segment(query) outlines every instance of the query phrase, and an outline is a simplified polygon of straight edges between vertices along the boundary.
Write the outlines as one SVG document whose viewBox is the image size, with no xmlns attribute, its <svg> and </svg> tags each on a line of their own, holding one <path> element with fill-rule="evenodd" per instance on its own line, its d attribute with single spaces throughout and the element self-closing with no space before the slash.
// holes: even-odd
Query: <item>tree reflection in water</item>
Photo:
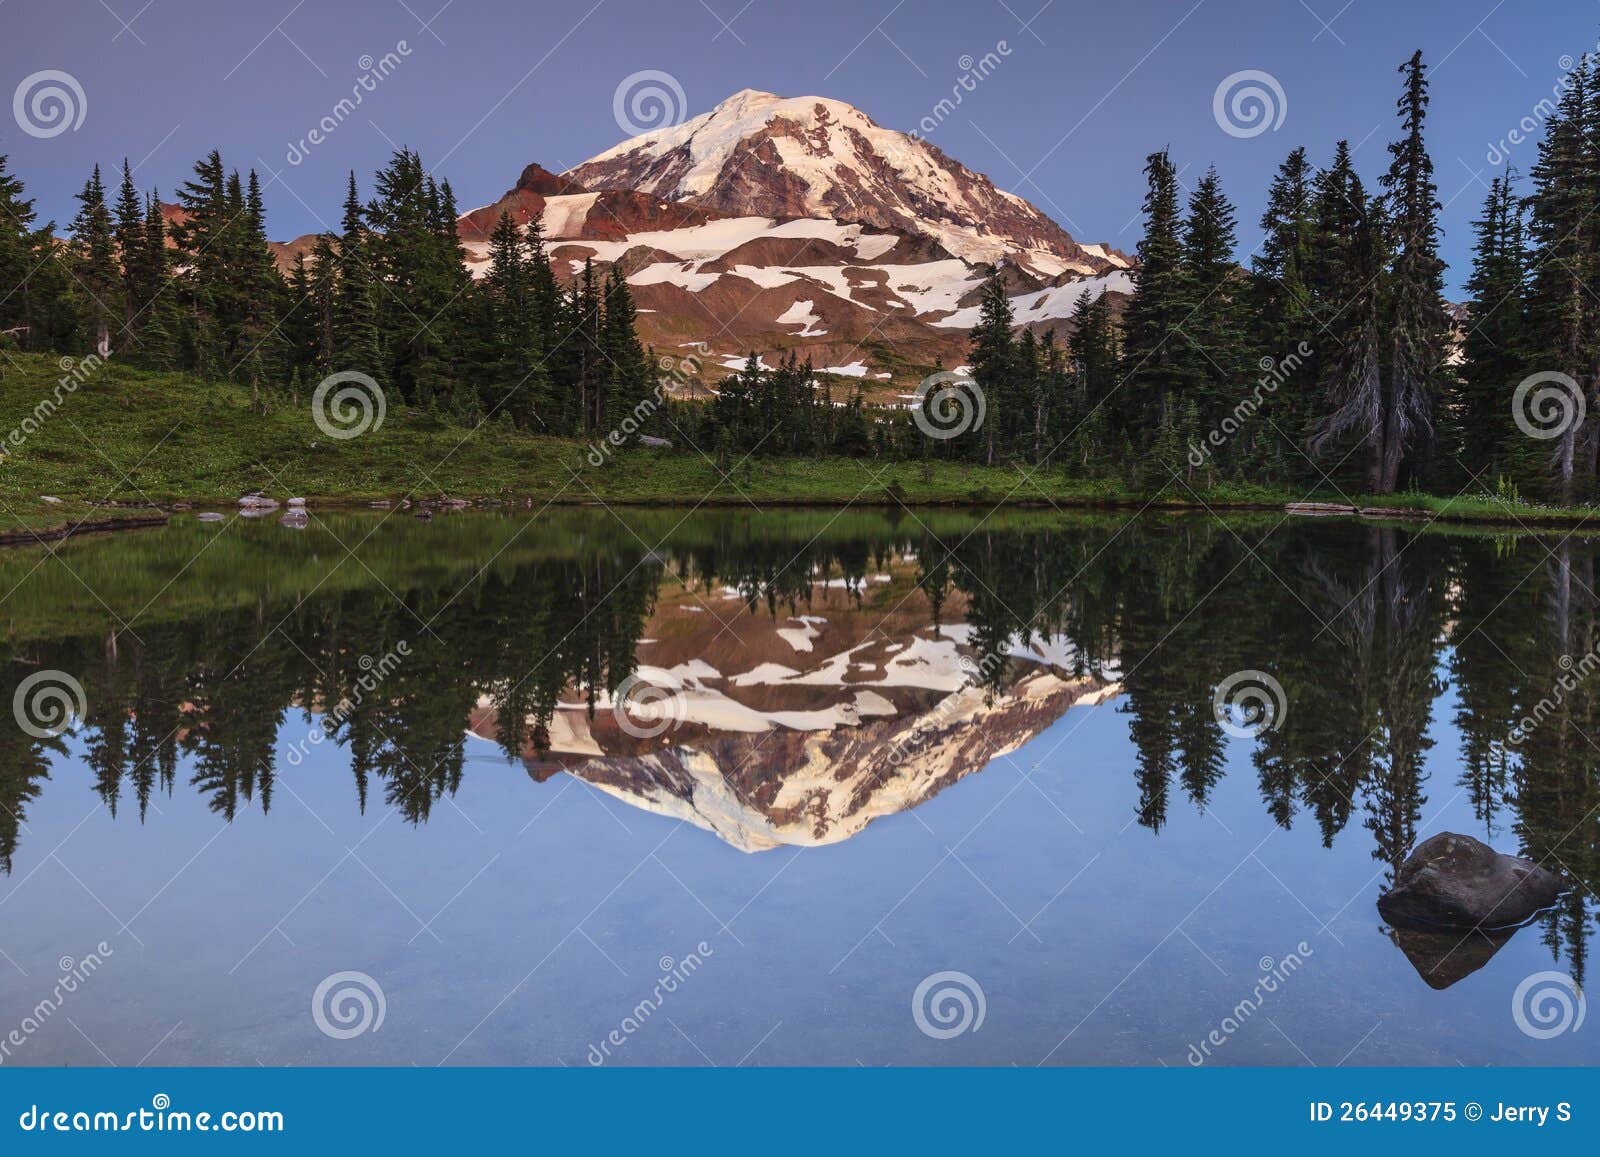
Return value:
<svg viewBox="0 0 1600 1157">
<path fill-rule="evenodd" d="M 30 803 L 46 788 L 51 763 L 79 744 L 106 808 L 144 817 L 156 791 L 196 790 L 226 819 L 251 805 L 269 813 L 285 749 L 321 729 L 349 758 L 355 804 L 365 810 L 372 794 L 416 824 L 461 783 L 474 728 L 540 778 L 601 754 L 624 779 L 652 759 L 650 791 L 672 790 L 663 750 L 700 745 L 754 805 L 792 820 L 784 787 L 801 749 L 782 726 L 757 736 L 702 721 L 662 739 L 639 740 L 604 722 L 611 695 L 659 647 L 712 656 L 828 603 L 829 628 L 848 636 L 859 676 L 844 662 L 831 692 L 877 688 L 858 718 L 847 711 L 823 751 L 841 784 L 871 759 L 870 737 L 906 744 L 906 719 L 994 729 L 998 719 L 971 704 L 1002 701 L 1041 669 L 1075 690 L 1051 710 L 1012 713 L 1029 736 L 1094 687 L 1115 695 L 1128 720 L 1138 823 L 1158 834 L 1176 805 L 1202 809 L 1228 766 L 1229 739 L 1212 712 L 1215 686 L 1233 671 L 1261 668 L 1282 684 L 1289 710 L 1249 748 L 1264 808 L 1281 827 L 1310 821 L 1330 847 L 1357 813 L 1386 879 L 1412 850 L 1430 798 L 1466 793 L 1488 839 L 1559 870 L 1578 885 L 1540 923 L 1545 942 L 1582 982 L 1600 864 L 1600 681 L 1583 678 L 1600 638 L 1593 540 L 1424 533 L 1367 524 L 1198 519 L 893 517 L 886 515 L 711 515 L 664 519 L 657 535 L 630 532 L 608 513 L 567 512 L 537 520 L 466 514 L 424 526 L 337 518 L 301 535 L 272 525 L 209 531 L 189 523 L 144 536 L 67 544 L 77 583 L 29 550 L 0 557 L 8 630 L 1 650 L 7 699 L 32 672 L 60 669 L 82 683 L 88 709 L 72 734 L 48 739 L 0 727 L 0 864 L 8 873 Z M 974 680 L 966 715 L 939 715 L 950 688 L 882 678 L 894 655 L 917 641 L 953 641 L 964 656 L 1007 655 L 1006 661 L 964 667 Z M 803 679 L 725 686 L 739 708 L 797 710 Z M 1430 784 L 1423 757 L 1436 742 L 1459 743 L 1459 777 Z M 551 738 L 593 715 L 588 756 Z M 940 735 L 967 761 L 987 759 L 981 737 Z M 855 805 L 899 765 L 892 760 L 852 787 Z M 932 783 L 918 801 L 974 768 L 964 765 Z M 373 663 L 399 648 L 405 657 L 371 678 Z M 1448 688 L 1454 714 L 1435 717 Z M 200 553 L 208 533 L 229 537 Z M 340 543 L 364 544 L 354 562 Z"/>
</svg>

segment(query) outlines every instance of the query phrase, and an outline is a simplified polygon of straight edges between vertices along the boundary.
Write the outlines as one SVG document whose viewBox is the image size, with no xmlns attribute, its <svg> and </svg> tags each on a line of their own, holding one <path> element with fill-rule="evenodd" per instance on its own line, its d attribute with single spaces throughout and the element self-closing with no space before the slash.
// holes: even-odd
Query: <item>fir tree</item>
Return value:
<svg viewBox="0 0 1600 1157">
<path fill-rule="evenodd" d="M 1428 452 L 1434 428 L 1449 323 L 1443 308 L 1443 263 L 1438 256 L 1437 192 L 1433 177 L 1433 166 L 1422 136 L 1428 102 L 1427 81 L 1420 49 L 1398 70 L 1405 76 L 1404 90 L 1397 104 L 1405 136 L 1388 146 L 1393 162 L 1380 181 L 1387 194 L 1387 212 L 1395 244 L 1388 287 L 1390 302 L 1388 368 L 1389 380 L 1383 415 L 1383 455 L 1379 492 L 1392 493 L 1398 486 L 1407 451 Z"/>
<path fill-rule="evenodd" d="M 986 417 L 982 428 L 962 434 L 961 441 L 980 448 L 979 455 L 985 464 L 992 465 L 1005 448 L 999 437 L 1005 418 L 1006 408 L 1011 402 L 1008 389 L 1017 365 L 1016 348 L 1012 333 L 1013 311 L 998 270 L 990 278 L 982 292 L 979 322 L 970 335 L 971 347 L 970 363 L 972 379 L 981 396 Z"/>
<path fill-rule="evenodd" d="M 114 235 L 118 261 L 122 270 L 123 332 L 126 338 L 131 339 L 137 334 L 137 321 L 144 307 L 145 286 L 140 283 L 140 258 L 144 237 L 144 204 L 134 183 L 131 167 L 125 157 L 123 164 L 121 181 L 114 213 L 115 225 Z"/>
<path fill-rule="evenodd" d="M 1523 375 L 1526 261 L 1521 204 L 1513 193 L 1513 174 L 1509 171 L 1492 179 L 1481 217 L 1473 223 L 1476 240 L 1473 269 L 1466 285 L 1469 297 L 1457 409 L 1462 432 L 1461 456 L 1466 466 L 1495 480 L 1504 472 L 1516 477 L 1510 458 L 1517 449 L 1511 417 L 1511 392 Z"/>
<path fill-rule="evenodd" d="M 1320 340 L 1321 321 L 1313 312 L 1316 306 L 1309 281 L 1315 233 L 1312 168 L 1303 147 L 1296 147 L 1280 166 L 1269 187 L 1267 205 L 1259 224 L 1264 236 L 1252 263 L 1251 309 L 1258 354 L 1271 359 L 1281 375 L 1275 393 L 1263 405 L 1264 420 L 1270 430 L 1273 451 L 1281 451 L 1283 441 L 1299 447 L 1310 433 L 1315 407 L 1313 388 L 1317 378 L 1314 353 L 1308 358 L 1300 353 L 1303 342 L 1314 351 Z M 1291 457 L 1303 466 L 1304 460 L 1297 451 Z"/>
<path fill-rule="evenodd" d="M 1536 251 L 1528 298 L 1529 346 L 1540 351 L 1540 368 L 1568 375 L 1593 404 L 1595 391 L 1594 361 L 1600 312 L 1594 305 L 1591 288 L 1596 278 L 1596 225 L 1593 215 L 1596 175 L 1593 142 L 1597 134 L 1593 113 L 1594 66 L 1587 54 L 1569 73 L 1557 109 L 1548 121 L 1531 176 L 1534 189 L 1529 202 L 1529 232 Z M 1572 502 L 1580 487 L 1593 486 L 1593 469 L 1579 477 L 1579 426 L 1567 421 L 1549 442 L 1556 495 L 1562 502 Z"/>
<path fill-rule="evenodd" d="M 332 238 L 319 239 L 314 275 L 320 319 L 319 363 L 325 373 L 340 369 L 356 369 L 383 383 L 387 377 L 379 326 L 379 287 L 372 263 L 377 260 L 353 173 L 349 174 L 337 247 Z"/>
<path fill-rule="evenodd" d="M 48 258 L 57 253 L 53 220 L 37 226 L 33 199 L 25 197 L 23 181 L 8 172 L 6 155 L 0 153 L 0 335 L 16 339 L 23 348 L 37 350 L 76 350 L 78 315 L 65 264 Z"/>
<path fill-rule="evenodd" d="M 93 348 L 103 357 L 111 353 L 110 327 L 113 317 L 121 319 L 122 311 L 119 304 L 122 277 L 117 258 L 112 215 L 106 203 L 100 168 L 96 164 L 90 178 L 77 196 L 80 208 L 72 226 L 78 282 L 87 298 L 87 311 Z"/>
<path fill-rule="evenodd" d="M 1331 347 L 1319 360 L 1319 387 L 1323 397 L 1309 443 L 1311 455 L 1334 457 L 1335 468 L 1356 452 L 1342 447 L 1348 442 L 1362 448 L 1357 469 L 1367 492 L 1378 493 L 1382 482 L 1384 393 L 1381 360 L 1381 314 L 1385 268 L 1385 230 L 1381 202 L 1369 198 L 1352 164 L 1348 141 L 1339 141 L 1332 166 L 1317 176 L 1315 241 L 1308 279 L 1317 298 L 1317 312 L 1324 318 L 1323 341 Z"/>
<path fill-rule="evenodd" d="M 1204 175 L 1191 195 L 1181 241 L 1181 283 L 1184 318 L 1174 338 L 1177 348 L 1174 359 L 1185 401 L 1181 425 L 1193 425 L 1192 437 L 1200 428 L 1217 429 L 1250 378 L 1250 345 L 1245 282 L 1234 260 L 1235 232 L 1234 209 L 1222 191 L 1214 167 Z"/>
<path fill-rule="evenodd" d="M 1123 409 L 1124 429 L 1140 435 L 1162 423 L 1167 413 L 1168 398 L 1179 385 L 1179 377 L 1169 339 L 1184 322 L 1183 302 L 1185 294 L 1179 219 L 1177 175 L 1166 150 L 1150 154 L 1145 167 L 1147 190 L 1143 205 L 1145 231 L 1138 247 L 1139 264 L 1133 275 L 1135 292 L 1124 319 L 1124 356 L 1131 404 Z"/>
</svg>

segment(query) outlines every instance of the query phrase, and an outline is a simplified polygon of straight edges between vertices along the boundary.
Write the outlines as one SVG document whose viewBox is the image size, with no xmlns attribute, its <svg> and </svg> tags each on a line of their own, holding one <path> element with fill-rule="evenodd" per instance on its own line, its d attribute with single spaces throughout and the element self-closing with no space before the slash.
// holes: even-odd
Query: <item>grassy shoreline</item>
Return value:
<svg viewBox="0 0 1600 1157">
<path fill-rule="evenodd" d="M 680 450 L 638 449 L 595 455 L 586 443 L 519 432 L 498 423 L 471 432 L 428 413 L 392 406 L 381 427 L 351 439 L 332 439 L 313 423 L 308 400 L 274 402 L 266 415 L 253 412 L 244 388 L 108 364 L 68 391 L 60 391 L 64 368 L 52 357 L 10 354 L 0 361 L 0 543 L 44 540 L 79 533 L 161 524 L 172 513 L 193 509 L 234 510 L 241 495 L 259 491 L 279 500 L 298 495 L 319 508 L 407 502 L 416 507 L 482 506 L 539 510 L 548 505 L 969 508 L 987 511 L 998 506 L 1068 510 L 1291 511 L 1298 505 L 1335 504 L 1348 516 L 1532 529 L 1600 525 L 1600 509 L 1511 505 L 1490 497 L 1304 495 L 1226 482 L 1198 492 L 1176 483 L 1153 495 L 1133 493 L 1111 482 L 1067 478 L 1058 471 L 862 459 L 732 459 L 724 471 L 709 456 Z M 40 402 L 54 397 L 60 401 L 40 417 Z"/>
</svg>

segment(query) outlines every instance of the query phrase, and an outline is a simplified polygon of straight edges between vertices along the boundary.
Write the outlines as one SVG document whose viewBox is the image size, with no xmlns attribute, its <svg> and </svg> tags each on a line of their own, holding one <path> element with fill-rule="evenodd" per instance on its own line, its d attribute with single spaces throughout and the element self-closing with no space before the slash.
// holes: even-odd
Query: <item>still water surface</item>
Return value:
<svg viewBox="0 0 1600 1157">
<path fill-rule="evenodd" d="M 1519 982 L 1544 970 L 1585 980 L 1600 872 L 1600 679 L 1585 680 L 1600 635 L 1593 538 L 1425 533 L 1340 521 L 787 512 L 781 514 L 568 510 L 539 515 L 317 515 L 307 530 L 237 519 L 0 554 L 3 701 L 41 672 L 66 674 L 83 690 L 69 727 L 56 737 L 0 726 L 0 1035 L 3 1064 L 1168 1064 L 1590 1064 L 1600 1060 L 1600 1022 L 1542 1040 L 1521 1031 L 1511 1003 Z M 1388 930 L 1374 902 L 1412 846 L 1436 831 L 1460 831 L 1559 868 L 1574 885 L 1563 905 L 1501 942 L 1432 942 Z M 1241 671 L 1262 672 L 1283 689 L 1267 727 L 1214 705 L 1216 687 Z"/>
</svg>

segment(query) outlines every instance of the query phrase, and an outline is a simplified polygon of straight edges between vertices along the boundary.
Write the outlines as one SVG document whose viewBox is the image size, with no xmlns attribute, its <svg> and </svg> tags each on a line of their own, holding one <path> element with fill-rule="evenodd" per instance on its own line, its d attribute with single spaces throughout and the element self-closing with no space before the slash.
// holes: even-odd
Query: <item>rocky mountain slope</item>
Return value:
<svg viewBox="0 0 1600 1157">
<path fill-rule="evenodd" d="M 927 142 L 877 125 L 866 114 L 843 102 L 816 97 L 786 98 L 744 89 L 704 114 L 677 126 L 635 137 L 569 170 L 565 176 L 592 190 L 634 189 L 671 201 L 689 201 L 734 216 L 779 218 L 816 217 L 927 237 L 950 255 L 972 263 L 1013 262 L 1040 278 L 1103 273 L 1119 263 L 1105 248 L 1080 246 L 1056 223 L 1022 198 L 999 191 L 988 178 L 961 165 Z"/>
</svg>

